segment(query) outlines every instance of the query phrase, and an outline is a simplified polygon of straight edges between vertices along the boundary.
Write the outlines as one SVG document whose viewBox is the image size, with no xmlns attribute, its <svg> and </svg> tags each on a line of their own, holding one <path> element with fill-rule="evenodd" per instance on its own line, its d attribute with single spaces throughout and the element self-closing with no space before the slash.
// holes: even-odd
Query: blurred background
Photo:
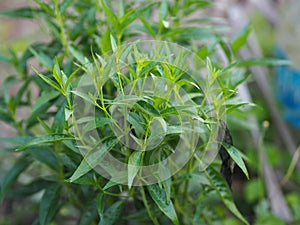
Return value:
<svg viewBox="0 0 300 225">
<path fill-rule="evenodd" d="M 233 30 L 232 34 L 236 34 L 248 24 L 252 24 L 253 32 L 248 41 L 247 46 L 240 51 L 240 57 L 245 58 L 270 58 L 291 59 L 292 65 L 273 68 L 254 67 L 250 69 L 253 76 L 238 90 L 243 101 L 250 101 L 258 105 L 245 114 L 243 120 L 235 121 L 234 116 L 230 117 L 228 122 L 235 143 L 243 152 L 247 158 L 247 165 L 251 175 L 250 181 L 246 179 L 237 168 L 233 180 L 233 194 L 242 213 L 254 224 L 300 224 L 300 163 L 299 159 L 300 151 L 300 93 L 300 46 L 299 42 L 300 34 L 300 1 L 296 0 L 281 1 L 277 0 L 215 0 L 216 6 L 207 13 L 226 18 Z M 43 25 L 29 19 L 13 19 L 9 17 L 0 16 L 0 58 L 12 49 L 18 52 L 24 51 L 30 44 L 47 40 L 47 31 Z M 37 207 L 33 198 L 27 210 L 23 207 L 25 203 L 6 200 L 0 205 L 0 224 L 27 224 L 24 218 L 30 219 L 31 214 L 30 207 Z M 0 180 L 18 156 L 2 151 L 8 145 L 0 140 Z M 22 0 L 0 0 L 0 10 L 7 10 L 34 4 L 30 1 Z M 0 59 L 0 85 L 8 76 L 18 72 Z M 16 131 L 0 120 L 0 137 L 11 137 L 16 135 Z M 25 182 L 30 173 L 21 175 L 20 182 Z M 21 109 L 18 113 L 21 119 L 28 109 Z M 14 93 L 14 89 L 10 88 L 9 92 Z M 232 224 L 239 224 L 235 220 Z"/>
</svg>

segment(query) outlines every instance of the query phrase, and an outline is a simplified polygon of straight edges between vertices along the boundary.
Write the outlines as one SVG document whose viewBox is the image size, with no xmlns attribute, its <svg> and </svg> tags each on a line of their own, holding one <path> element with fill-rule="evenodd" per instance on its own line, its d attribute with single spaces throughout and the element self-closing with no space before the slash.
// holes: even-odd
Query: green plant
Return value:
<svg viewBox="0 0 300 225">
<path fill-rule="evenodd" d="M 248 26 L 231 42 L 225 38 L 226 27 L 219 20 L 212 18 L 198 18 L 197 12 L 213 5 L 210 1 L 162 1 L 158 2 L 136 1 L 74 0 L 62 1 L 54 0 L 47 4 L 40 0 L 36 0 L 33 7 L 0 12 L 0 15 L 41 20 L 49 33 L 49 41 L 31 44 L 22 54 L 9 49 L 9 54 L 0 56 L 0 60 L 11 64 L 18 70 L 18 75 L 8 77 L 2 85 L 0 119 L 15 128 L 19 136 L 0 139 L 13 144 L 5 149 L 18 155 L 15 163 L 2 179 L 0 200 L 6 199 L 25 198 L 41 192 L 43 197 L 38 198 L 39 209 L 34 224 L 57 224 L 75 219 L 77 224 L 219 224 L 229 211 L 243 223 L 248 224 L 235 206 L 229 186 L 219 172 L 220 160 L 208 161 L 205 154 L 209 148 L 215 149 L 215 156 L 223 139 L 219 140 L 219 122 L 236 109 L 246 104 L 235 98 L 237 86 L 248 78 L 244 67 L 255 64 L 267 65 L 273 62 L 266 60 L 236 60 L 236 52 L 245 42 L 250 30 Z M 164 160 L 177 151 L 183 151 L 181 157 L 188 152 L 188 160 L 178 168 L 170 164 L 148 171 L 144 167 Z M 233 145 L 223 144 L 228 153 L 248 177 L 247 171 L 240 152 Z M 29 107 L 31 112 L 26 119 L 18 119 L 17 110 L 21 107 Z M 222 51 L 229 62 L 229 66 L 223 66 L 216 49 Z M 10 95 L 9 88 L 15 84 L 20 85 L 15 96 Z M 119 167 L 109 161 L 108 153 L 123 164 Z M 18 178 L 23 174 L 28 174 L 30 180 L 22 184 Z M 38 98 L 34 98 L 31 87 L 38 89 Z M 39 66 L 28 65 L 32 58 Z M 136 41 L 143 39 L 157 40 L 148 42 Z M 173 168 L 175 172 L 170 175 L 168 168 Z M 178 162 L 174 158 L 167 163 Z"/>
</svg>

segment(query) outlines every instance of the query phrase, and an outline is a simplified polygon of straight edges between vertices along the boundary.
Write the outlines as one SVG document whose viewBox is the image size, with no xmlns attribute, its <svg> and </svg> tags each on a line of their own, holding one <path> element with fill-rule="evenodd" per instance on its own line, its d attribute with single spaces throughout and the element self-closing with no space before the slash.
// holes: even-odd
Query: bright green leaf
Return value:
<svg viewBox="0 0 300 225">
<path fill-rule="evenodd" d="M 231 45 L 233 52 L 235 53 L 243 46 L 244 46 L 247 41 L 247 39 L 252 30 L 251 25 L 249 24 L 240 31 L 234 39 L 234 40 Z"/>
<path fill-rule="evenodd" d="M 249 180 L 249 175 L 246 167 L 243 160 L 241 155 L 237 149 L 233 146 L 226 143 L 222 143 L 222 144 L 225 148 L 234 162 L 239 166 L 244 173 Z"/>
</svg>

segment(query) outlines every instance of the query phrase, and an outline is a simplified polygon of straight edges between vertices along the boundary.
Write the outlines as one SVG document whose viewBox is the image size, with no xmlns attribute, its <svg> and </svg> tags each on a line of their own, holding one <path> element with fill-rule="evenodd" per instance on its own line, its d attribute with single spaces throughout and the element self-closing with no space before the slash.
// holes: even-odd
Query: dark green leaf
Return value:
<svg viewBox="0 0 300 225">
<path fill-rule="evenodd" d="M 27 148 L 27 147 L 44 144 L 49 143 L 66 140 L 70 140 L 74 139 L 74 138 L 68 135 L 62 134 L 54 134 L 52 135 L 48 135 L 44 136 L 36 137 L 30 141 L 20 146 L 15 150 L 17 151 L 21 151 Z"/>
<path fill-rule="evenodd" d="M 149 190 L 150 195 L 153 200 L 164 214 L 169 218 L 170 218 L 172 222 L 176 225 L 178 225 L 180 224 L 178 220 L 176 212 L 174 207 L 172 201 L 169 201 L 168 203 L 167 196 L 165 190 L 158 186 L 160 185 L 157 184 L 154 184 L 147 186 L 148 192 Z"/>
<path fill-rule="evenodd" d="M 57 90 L 61 92 L 61 89 L 57 83 L 52 80 L 48 77 L 42 74 L 36 69 L 33 67 L 31 68 L 37 73 L 35 74 L 39 74 L 37 75 L 48 84 Z"/>
<path fill-rule="evenodd" d="M 58 211 L 60 207 L 59 202 L 60 196 L 61 186 L 57 184 L 52 184 L 54 185 L 50 185 L 45 191 L 41 200 L 40 207 L 39 211 L 40 211 L 39 219 L 40 223 L 40 225 L 49 225 L 54 218 Z"/>
<path fill-rule="evenodd" d="M 23 84 L 22 86 L 17 93 L 17 94 L 14 98 L 14 109 L 19 105 L 23 96 L 26 91 L 28 91 L 28 86 L 32 80 L 31 79 L 27 79 Z"/>
<path fill-rule="evenodd" d="M 140 105 L 139 109 L 145 112 L 154 117 L 156 117 L 160 116 L 160 114 L 153 105 L 152 105 L 146 101 L 142 100 L 141 100 L 137 102 L 138 104 L 139 107 Z"/>
<path fill-rule="evenodd" d="M 145 122 L 141 116 L 133 112 L 129 112 L 127 119 L 128 121 L 133 127 L 138 137 L 140 137 L 144 134 L 146 129 Z"/>
<path fill-rule="evenodd" d="M 46 165 L 52 169 L 56 171 L 59 171 L 59 163 L 58 159 L 57 159 L 55 154 L 51 151 L 47 149 L 41 148 L 32 148 L 28 149 L 28 151 L 33 157 L 35 159 Z"/>
<path fill-rule="evenodd" d="M 97 211 L 95 203 L 95 201 L 92 201 L 88 203 L 87 206 L 82 214 L 78 225 L 89 225 L 94 223 L 92 222 L 96 219 L 97 215 Z"/>
<path fill-rule="evenodd" d="M 48 14 L 52 16 L 53 17 L 55 17 L 55 13 L 53 9 L 50 4 L 48 4 L 40 0 L 34 0 L 41 8 L 42 9 Z"/>
<path fill-rule="evenodd" d="M 248 225 L 250 225 L 236 207 L 232 197 L 231 192 L 227 184 L 219 172 L 217 172 L 214 168 L 210 167 L 208 167 L 205 171 L 205 173 L 210 183 L 210 184 L 218 194 L 223 202 L 230 211 L 238 218 L 243 222 Z"/>
<path fill-rule="evenodd" d="M 100 218 L 100 222 L 103 218 L 104 214 L 104 195 L 102 192 L 98 194 L 96 198 L 96 206 L 98 214 Z"/>
<path fill-rule="evenodd" d="M 1 182 L 1 186 L 0 201 L 1 202 L 7 192 L 12 184 L 13 184 L 20 174 L 25 171 L 28 166 L 33 162 L 25 158 L 22 158 L 18 160 L 14 165 L 5 175 Z"/>
<path fill-rule="evenodd" d="M 52 130 L 56 133 L 63 133 L 65 122 L 65 107 L 62 106 L 57 112 L 54 119 L 52 126 Z"/>
<path fill-rule="evenodd" d="M 73 0 L 64 0 L 61 5 L 60 8 L 60 13 L 63 14 L 68 7 L 75 1 Z"/>
<path fill-rule="evenodd" d="M 23 185 L 8 191 L 7 196 L 15 198 L 16 197 L 26 197 L 34 194 L 46 188 L 50 185 L 50 181 L 44 180 L 39 178 L 35 180 L 28 184 Z"/>
<path fill-rule="evenodd" d="M 37 14 L 42 12 L 42 11 L 38 9 L 28 8 L 18 8 L 20 9 L 8 10 L 1 10 L 0 12 L 0 16 L 14 17 L 17 18 L 34 18 Z"/>
<path fill-rule="evenodd" d="M 103 219 L 101 220 L 100 221 L 98 225 L 112 225 L 119 219 L 124 207 L 124 202 L 119 200 L 119 201 L 116 202 L 104 212 Z"/>
<path fill-rule="evenodd" d="M 15 137 L 0 137 L 0 140 L 3 141 L 17 145 L 23 145 L 33 140 L 35 138 L 31 136 L 17 136 Z"/>
</svg>

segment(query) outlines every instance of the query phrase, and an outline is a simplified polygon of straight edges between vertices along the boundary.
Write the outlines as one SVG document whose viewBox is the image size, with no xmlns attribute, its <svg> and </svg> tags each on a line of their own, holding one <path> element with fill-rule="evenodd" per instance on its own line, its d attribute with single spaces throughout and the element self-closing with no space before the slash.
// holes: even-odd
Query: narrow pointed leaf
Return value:
<svg viewBox="0 0 300 225">
<path fill-rule="evenodd" d="M 205 173 L 210 183 L 210 184 L 213 188 L 218 194 L 223 202 L 230 211 L 245 224 L 248 225 L 250 225 L 239 211 L 236 206 L 233 200 L 230 189 L 225 181 L 222 177 L 220 173 L 215 170 L 215 169 L 211 167 L 207 167 L 207 170 L 206 168 Z"/>
<path fill-rule="evenodd" d="M 231 45 L 232 49 L 234 53 L 238 51 L 247 41 L 247 39 L 252 30 L 250 24 L 249 24 L 242 30 L 241 31 L 241 32 L 237 34 L 237 35 L 234 39 L 234 40 Z"/>
<path fill-rule="evenodd" d="M 158 184 L 154 184 L 147 186 L 147 188 L 151 197 L 156 204 L 159 208 L 175 225 L 179 225 L 179 223 L 175 209 L 173 204 L 172 201 L 170 201 L 168 202 L 166 193 L 164 189 L 160 188 Z"/>
<path fill-rule="evenodd" d="M 105 211 L 102 219 L 100 220 L 99 225 L 112 225 L 119 219 L 124 207 L 124 203 L 123 201 L 119 201 L 117 202 L 116 202 Z"/>
<path fill-rule="evenodd" d="M 24 150 L 28 147 L 42 144 L 49 143 L 53 142 L 66 140 L 70 140 L 74 139 L 74 138 L 68 135 L 62 134 L 52 134 L 54 135 L 49 135 L 37 137 L 26 143 L 27 144 L 22 145 L 16 149 L 16 151 L 20 151 Z"/>
<path fill-rule="evenodd" d="M 45 190 L 40 205 L 40 213 L 39 217 L 40 225 L 49 225 L 57 213 L 59 209 L 59 203 L 61 187 L 60 185 L 55 184 L 50 186 Z"/>
<path fill-rule="evenodd" d="M 112 140 L 114 141 L 110 141 L 110 142 L 103 145 L 98 149 L 94 151 L 93 151 L 86 156 L 85 157 L 80 164 L 76 170 L 73 174 L 69 179 L 70 182 L 74 182 L 75 181 L 79 178 L 87 173 L 99 164 L 107 152 L 113 148 L 114 146 L 118 141 L 117 139 Z"/>
<path fill-rule="evenodd" d="M 18 160 L 10 170 L 6 173 L 1 182 L 0 203 L 9 189 L 10 186 L 15 182 L 18 177 L 31 163 L 31 161 L 25 158 L 22 158 Z"/>
<path fill-rule="evenodd" d="M 143 152 L 141 151 L 134 151 L 130 156 L 128 162 L 128 184 L 129 188 L 131 188 L 133 181 L 137 174 L 139 170 L 141 165 Z"/>
<path fill-rule="evenodd" d="M 246 167 L 241 155 L 238 150 L 239 149 L 237 149 L 233 146 L 226 143 L 222 143 L 222 144 L 229 154 L 232 159 L 241 169 L 249 180 L 249 175 Z"/>
</svg>

